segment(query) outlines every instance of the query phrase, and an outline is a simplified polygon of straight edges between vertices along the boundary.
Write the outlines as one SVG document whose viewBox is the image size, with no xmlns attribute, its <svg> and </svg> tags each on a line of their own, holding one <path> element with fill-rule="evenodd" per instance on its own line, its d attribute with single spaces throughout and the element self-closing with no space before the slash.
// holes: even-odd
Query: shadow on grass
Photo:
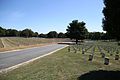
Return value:
<svg viewBox="0 0 120 80">
<path fill-rule="evenodd" d="M 88 73 L 84 74 L 77 78 L 79 79 L 76 80 L 120 80 L 120 71 L 106 71 L 101 70 L 97 71 L 92 71 Z"/>
</svg>

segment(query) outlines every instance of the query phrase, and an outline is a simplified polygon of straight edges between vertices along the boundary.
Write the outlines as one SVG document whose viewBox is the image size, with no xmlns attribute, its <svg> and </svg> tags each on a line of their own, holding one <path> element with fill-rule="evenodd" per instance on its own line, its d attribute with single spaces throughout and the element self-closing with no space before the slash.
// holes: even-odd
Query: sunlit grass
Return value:
<svg viewBox="0 0 120 80">
<path fill-rule="evenodd" d="M 23 66 L 10 72 L 0 75 L 0 80 L 75 80 L 81 75 L 90 71 L 97 70 L 115 70 L 120 70 L 120 61 L 118 61 L 114 60 L 114 56 L 111 56 L 110 59 L 110 64 L 108 65 L 104 65 L 104 60 L 105 59 L 101 58 L 100 52 L 98 52 L 97 46 L 95 51 L 96 51 L 94 56 L 93 61 L 88 61 L 88 55 L 91 53 L 88 53 L 82 54 L 81 50 L 76 53 L 73 52 L 75 51 L 68 52 L 68 48 L 63 49 L 53 54 L 40 59 L 35 61 L 34 62 L 29 64 L 25 66 Z"/>
<path fill-rule="evenodd" d="M 28 48 L 33 47 L 37 47 L 42 45 L 46 45 L 59 42 L 63 42 L 67 40 L 67 39 L 52 38 L 29 38 L 15 37 L 4 37 L 0 38 L 0 52 L 5 51 L 13 50 L 20 49 Z"/>
</svg>

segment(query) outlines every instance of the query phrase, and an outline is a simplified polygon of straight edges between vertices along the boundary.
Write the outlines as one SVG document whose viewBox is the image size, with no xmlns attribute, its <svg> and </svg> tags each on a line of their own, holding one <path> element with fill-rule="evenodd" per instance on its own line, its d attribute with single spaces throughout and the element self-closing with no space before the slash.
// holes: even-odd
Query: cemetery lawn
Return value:
<svg viewBox="0 0 120 80">
<path fill-rule="evenodd" d="M 77 80 L 77 78 L 84 74 L 89 72 L 90 71 L 102 70 L 113 71 L 120 70 L 120 61 L 118 61 L 114 60 L 114 56 L 109 56 L 110 60 L 110 64 L 108 65 L 104 65 L 104 60 L 105 59 L 101 58 L 100 51 L 99 53 L 97 46 L 95 49 L 95 53 L 93 61 L 88 61 L 88 58 L 89 52 L 91 49 L 90 50 L 84 54 L 83 55 L 81 50 L 76 52 L 75 54 L 73 50 L 70 52 L 68 52 L 68 48 L 65 48 L 50 55 L 37 60 L 29 64 L 16 69 L 7 73 L 4 73 L 0 74 L 0 80 Z"/>
</svg>

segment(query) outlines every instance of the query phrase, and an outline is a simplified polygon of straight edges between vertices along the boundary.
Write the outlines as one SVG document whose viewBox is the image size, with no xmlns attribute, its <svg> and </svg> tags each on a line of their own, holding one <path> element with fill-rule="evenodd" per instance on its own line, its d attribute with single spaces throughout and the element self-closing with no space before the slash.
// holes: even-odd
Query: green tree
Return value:
<svg viewBox="0 0 120 80">
<path fill-rule="evenodd" d="M 5 30 L 4 28 L 0 27 L 0 37 L 4 37 L 6 35 Z"/>
<path fill-rule="evenodd" d="M 58 33 L 55 31 L 50 31 L 47 35 L 48 38 L 57 38 L 58 37 Z"/>
<path fill-rule="evenodd" d="M 15 29 L 7 29 L 6 32 L 6 36 L 10 37 L 14 37 L 18 36 L 19 32 Z"/>
<path fill-rule="evenodd" d="M 33 35 L 33 37 L 38 37 L 38 32 L 34 32 Z"/>
<path fill-rule="evenodd" d="M 65 38 L 66 37 L 64 33 L 61 32 L 58 34 L 58 38 Z"/>
<path fill-rule="evenodd" d="M 89 32 L 88 39 L 95 40 L 101 40 L 102 37 L 104 33 L 98 32 Z"/>
<path fill-rule="evenodd" d="M 22 36 L 20 37 L 33 37 L 34 33 L 31 29 L 26 29 L 22 30 L 20 35 Z"/>
<path fill-rule="evenodd" d="M 78 40 L 82 40 L 85 39 L 87 32 L 88 32 L 85 26 L 85 24 L 82 20 L 82 22 L 78 22 L 78 20 L 73 20 L 71 24 L 70 22 L 68 27 L 67 25 L 68 29 L 66 29 L 67 31 L 67 36 L 71 39 L 76 39 L 76 45 L 78 42 Z"/>
<path fill-rule="evenodd" d="M 38 37 L 43 38 L 47 38 L 47 35 L 42 33 L 38 35 Z"/>
<path fill-rule="evenodd" d="M 105 8 L 104 6 L 103 12 L 104 16 L 103 21 L 103 30 L 106 31 L 109 36 L 118 40 L 120 40 L 120 19 L 119 21 L 120 17 L 120 0 L 104 0 Z"/>
</svg>

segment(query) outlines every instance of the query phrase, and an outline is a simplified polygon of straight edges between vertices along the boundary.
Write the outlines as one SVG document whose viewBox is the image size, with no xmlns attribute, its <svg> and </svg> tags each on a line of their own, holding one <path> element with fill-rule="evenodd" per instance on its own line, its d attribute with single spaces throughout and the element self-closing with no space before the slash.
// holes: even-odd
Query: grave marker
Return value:
<svg viewBox="0 0 120 80">
<path fill-rule="evenodd" d="M 68 48 L 68 52 L 70 52 L 70 45 Z"/>
<path fill-rule="evenodd" d="M 87 60 L 92 61 L 93 59 L 93 55 L 89 55 L 89 59 Z"/>
<path fill-rule="evenodd" d="M 114 54 L 110 53 L 110 57 L 111 56 Z"/>
<path fill-rule="evenodd" d="M 119 50 L 118 51 L 117 49 L 116 54 L 119 54 Z"/>
<path fill-rule="evenodd" d="M 82 50 L 82 54 L 84 54 L 84 50 Z"/>
<path fill-rule="evenodd" d="M 105 58 L 104 60 L 104 64 L 107 65 L 109 65 L 109 58 Z"/>
<path fill-rule="evenodd" d="M 119 60 L 119 55 L 117 53 L 115 56 L 115 60 Z"/>
<path fill-rule="evenodd" d="M 74 53 L 78 53 L 77 52 L 76 48 Z"/>
<path fill-rule="evenodd" d="M 100 57 L 105 58 L 105 54 L 103 53 L 101 53 L 102 56 Z"/>
<path fill-rule="evenodd" d="M 74 53 L 77 53 L 77 50 L 74 46 Z"/>
</svg>

